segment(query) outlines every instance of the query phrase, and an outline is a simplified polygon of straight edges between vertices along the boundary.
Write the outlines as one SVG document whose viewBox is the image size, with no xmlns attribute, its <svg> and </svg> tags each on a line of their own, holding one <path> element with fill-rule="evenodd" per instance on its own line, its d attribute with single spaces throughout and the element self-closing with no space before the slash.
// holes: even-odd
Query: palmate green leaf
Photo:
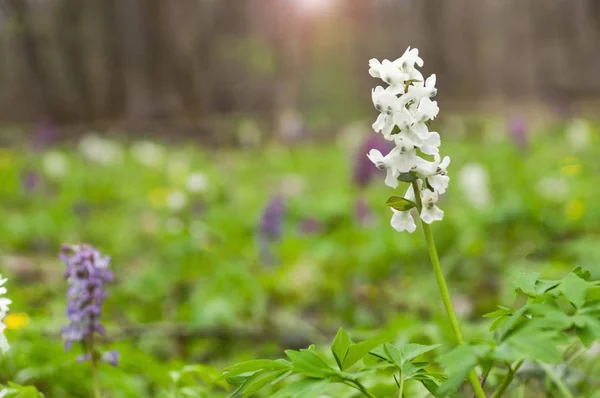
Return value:
<svg viewBox="0 0 600 398">
<path fill-rule="evenodd" d="M 347 332 L 342 328 L 340 328 L 337 333 L 331 348 L 332 353 L 340 369 L 340 370 L 344 370 L 343 364 L 347 354 L 348 350 L 352 343 Z"/>
<path fill-rule="evenodd" d="M 564 279 L 560 286 L 560 290 L 566 299 L 573 304 L 576 308 L 580 308 L 585 304 L 588 286 L 588 284 L 586 281 L 575 274 L 571 273 Z"/>
<path fill-rule="evenodd" d="M 285 352 L 292 364 L 294 370 L 308 377 L 317 378 L 325 378 L 337 372 L 329 366 L 315 351 L 309 350 L 302 350 L 298 351 L 292 350 L 286 350 Z"/>
<path fill-rule="evenodd" d="M 576 275 L 585 281 L 590 281 L 591 277 L 591 273 L 590 271 L 579 266 L 572 271 L 572 273 Z"/>
<path fill-rule="evenodd" d="M 392 196 L 386 201 L 385 205 L 393 208 L 400 211 L 404 211 L 409 210 L 415 207 L 416 207 L 416 203 L 414 202 L 398 196 Z"/>
<path fill-rule="evenodd" d="M 271 396 L 271 398 L 317 398 L 325 388 L 330 384 L 331 380 L 329 379 L 303 379 L 289 384 Z"/>
</svg>

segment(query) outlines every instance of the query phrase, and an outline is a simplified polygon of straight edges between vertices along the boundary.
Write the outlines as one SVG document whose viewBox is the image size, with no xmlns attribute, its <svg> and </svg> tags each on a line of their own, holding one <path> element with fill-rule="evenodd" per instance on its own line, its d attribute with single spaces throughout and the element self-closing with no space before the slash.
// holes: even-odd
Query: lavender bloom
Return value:
<svg viewBox="0 0 600 398">
<path fill-rule="evenodd" d="M 30 193 L 34 191 L 41 183 L 41 177 L 38 173 L 34 171 L 29 169 L 30 170 L 24 170 L 21 174 L 21 179 L 23 188 L 25 192 Z"/>
<path fill-rule="evenodd" d="M 309 235 L 315 234 L 323 232 L 323 223 L 319 219 L 315 218 L 307 218 L 302 220 L 299 226 L 299 231 L 304 234 Z"/>
<path fill-rule="evenodd" d="M 355 217 L 359 224 L 365 226 L 371 223 L 373 218 L 372 212 L 364 198 L 359 198 L 355 204 Z"/>
<path fill-rule="evenodd" d="M 523 150 L 527 148 L 528 144 L 527 139 L 528 133 L 528 129 L 527 122 L 524 118 L 520 117 L 512 117 L 508 123 L 508 127 L 509 133 L 513 141 L 519 149 Z"/>
<path fill-rule="evenodd" d="M 285 211 L 285 198 L 281 195 L 274 195 L 269 201 L 264 209 L 260 219 L 257 240 L 260 256 L 265 264 L 272 265 L 277 262 L 271 251 L 271 244 L 281 238 L 283 219 Z"/>
<path fill-rule="evenodd" d="M 371 135 L 365 139 L 360 146 L 358 151 L 355 156 L 353 170 L 353 182 L 359 187 L 364 187 L 372 180 L 374 176 L 378 175 L 380 171 L 365 154 L 369 152 L 371 149 L 375 149 L 385 154 L 391 151 L 394 147 L 392 142 L 386 140 L 379 135 Z"/>
<path fill-rule="evenodd" d="M 105 330 L 100 321 L 103 303 L 107 295 L 104 284 L 112 281 L 114 277 L 109 268 L 110 262 L 110 257 L 101 255 L 96 249 L 89 245 L 62 245 L 60 257 L 67 267 L 65 277 L 69 285 L 67 293 L 67 316 L 70 322 L 67 326 L 63 327 L 63 337 L 66 351 L 70 350 L 74 342 L 83 342 L 86 352 L 77 359 L 80 361 L 95 359 L 96 352 L 93 346 L 95 334 L 104 335 Z"/>
<path fill-rule="evenodd" d="M 285 198 L 281 195 L 275 195 L 267 204 L 261 217 L 260 224 L 260 235 L 271 241 L 276 241 L 281 237 L 283 220 L 285 209 Z"/>
</svg>

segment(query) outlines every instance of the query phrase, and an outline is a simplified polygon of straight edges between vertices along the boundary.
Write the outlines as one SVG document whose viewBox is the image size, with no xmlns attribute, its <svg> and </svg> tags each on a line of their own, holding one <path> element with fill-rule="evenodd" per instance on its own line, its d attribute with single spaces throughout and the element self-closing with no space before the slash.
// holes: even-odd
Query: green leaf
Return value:
<svg viewBox="0 0 600 398">
<path fill-rule="evenodd" d="M 325 388 L 330 384 L 331 380 L 327 379 L 303 379 L 289 384 L 271 396 L 271 398 L 317 398 Z"/>
<path fill-rule="evenodd" d="M 379 345 L 383 343 L 387 342 L 391 340 L 395 337 L 395 333 L 385 332 L 385 333 L 370 339 L 354 344 L 349 347 L 348 352 L 342 364 L 344 369 L 348 369 L 349 368 L 368 354 L 372 350 Z"/>
<path fill-rule="evenodd" d="M 348 350 L 352 343 L 349 337 L 347 332 L 342 328 L 340 328 L 336 336 L 331 348 L 334 357 L 340 369 L 340 370 L 344 370 L 343 363 L 346 357 Z"/>
<path fill-rule="evenodd" d="M 250 377 L 246 381 L 234 394 L 242 394 L 242 397 L 247 397 L 253 394 L 261 389 L 268 384 L 271 383 L 277 379 L 283 374 L 287 372 L 287 370 L 262 370 L 255 373 Z"/>
<path fill-rule="evenodd" d="M 402 353 L 402 357 L 404 361 L 410 361 L 415 358 L 426 353 L 436 349 L 442 345 L 440 344 L 430 345 L 410 344 L 406 344 L 401 348 Z"/>
<path fill-rule="evenodd" d="M 319 378 L 324 378 L 336 373 L 315 351 L 309 350 L 301 350 L 299 351 L 289 350 L 284 351 L 290 360 L 291 360 L 294 370 L 308 377 Z"/>
<path fill-rule="evenodd" d="M 386 205 L 400 211 L 404 211 L 409 210 L 415 207 L 416 203 L 401 197 L 396 196 L 392 196 L 386 201 L 385 205 Z"/>
<path fill-rule="evenodd" d="M 400 173 L 397 179 L 400 181 L 410 183 L 416 181 L 418 178 L 416 174 L 412 172 L 407 172 L 409 173 Z"/>
<path fill-rule="evenodd" d="M 535 288 L 536 283 L 540 275 L 539 273 L 519 273 L 513 281 L 513 285 L 516 291 L 521 291 L 527 295 L 534 297 L 538 295 L 538 294 Z"/>
<path fill-rule="evenodd" d="M 584 345 L 588 348 L 590 348 L 594 342 L 600 339 L 600 321 L 594 318 L 590 317 L 584 316 L 580 325 L 576 327 L 576 333 L 579 338 Z"/>
<path fill-rule="evenodd" d="M 458 388 L 467 377 L 469 372 L 477 365 L 478 357 L 477 349 L 470 345 L 460 345 L 447 353 L 442 355 L 438 358 L 438 362 L 445 368 L 447 374 L 447 378 L 438 388 L 437 393 L 443 396 Z"/>
<path fill-rule="evenodd" d="M 576 275 L 582 279 L 586 281 L 590 281 L 591 277 L 591 273 L 590 271 L 579 266 L 580 267 L 575 268 L 572 272 Z"/>
<path fill-rule="evenodd" d="M 589 304 L 589 302 L 600 301 L 600 286 L 589 286 L 587 291 L 586 300 Z"/>
<path fill-rule="evenodd" d="M 556 347 L 567 342 L 566 336 L 560 330 L 543 330 L 532 325 L 527 327 L 523 327 L 498 346 L 494 354 L 497 359 L 510 361 L 519 360 L 538 360 L 547 363 L 556 363 L 561 361 L 563 355 Z"/>
<path fill-rule="evenodd" d="M 588 284 L 585 280 L 576 275 L 572 273 L 565 278 L 560 286 L 560 290 L 567 300 L 571 302 L 576 308 L 580 308 L 585 304 L 587 292 Z"/>
<path fill-rule="evenodd" d="M 249 373 L 252 373 L 263 370 L 287 370 L 291 368 L 289 362 L 282 360 L 270 360 L 261 359 L 257 360 L 252 360 L 244 362 L 237 364 L 225 369 L 225 373 L 219 378 L 229 378 Z"/>
</svg>

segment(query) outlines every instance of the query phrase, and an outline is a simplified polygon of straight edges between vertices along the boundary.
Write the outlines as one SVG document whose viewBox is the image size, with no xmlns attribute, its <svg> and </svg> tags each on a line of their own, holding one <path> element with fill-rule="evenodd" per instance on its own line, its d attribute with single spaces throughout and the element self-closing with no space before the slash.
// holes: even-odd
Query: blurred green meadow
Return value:
<svg viewBox="0 0 600 398">
<path fill-rule="evenodd" d="M 167 144 L 107 135 L 85 135 L 81 140 L 53 144 L 35 153 L 24 143 L 0 148 L 0 273 L 10 279 L 7 285 L 13 303 L 6 321 L 11 351 L 0 359 L 0 384 L 9 381 L 35 386 L 49 397 L 88 397 L 90 385 L 90 367 L 76 363 L 78 347 L 65 354 L 60 329 L 66 323 L 64 266 L 57 257 L 61 244 L 87 242 L 111 257 L 116 280 L 108 286 L 109 295 L 102 318 L 107 327 L 106 345 L 122 355 L 119 367 L 101 366 L 100 381 L 109 397 L 166 396 L 226 396 L 232 390 L 224 380 L 213 381 L 228 364 L 259 357 L 280 357 L 285 348 L 303 348 L 312 343 L 328 344 L 341 325 L 359 338 L 378 328 L 393 328 L 407 340 L 422 342 L 452 341 L 420 230 L 413 234 L 398 234 L 389 225 L 390 210 L 383 204 L 394 192 L 382 184 L 384 176 L 377 174 L 369 186 L 358 187 L 352 177 L 360 142 L 369 132 L 363 134 L 341 133 L 325 142 L 303 141 L 287 145 L 277 142 L 242 148 L 211 148 L 190 140 Z M 451 186 L 441 205 L 445 212 L 444 222 L 434 224 L 433 231 L 467 335 L 473 337 L 490 327 L 482 315 L 496 309 L 496 303 L 513 301 L 512 286 L 505 281 L 519 272 L 539 272 L 546 278 L 559 278 L 578 265 L 589 269 L 595 278 L 600 278 L 600 203 L 598 199 L 598 126 L 583 121 L 553 122 L 527 132 L 527 145 L 518 145 L 506 130 L 489 120 L 477 118 L 464 123 L 459 134 L 440 127 L 445 142 L 441 154 L 451 156 Z M 284 206 L 280 237 L 266 239 L 260 234 L 261 218 L 270 200 L 282 194 Z M 598 349 L 571 364 L 600 390 Z M 486 182 L 475 192 L 468 188 L 473 178 Z M 586 130 L 583 141 L 577 134 L 577 128 Z"/>
</svg>

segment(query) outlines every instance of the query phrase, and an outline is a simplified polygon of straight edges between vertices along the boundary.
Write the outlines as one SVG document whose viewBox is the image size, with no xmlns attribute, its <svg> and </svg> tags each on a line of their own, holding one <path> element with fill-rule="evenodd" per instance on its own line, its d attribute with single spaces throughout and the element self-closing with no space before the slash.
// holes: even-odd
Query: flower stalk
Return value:
<svg viewBox="0 0 600 398">
<path fill-rule="evenodd" d="M 457 344 L 464 344 L 464 338 L 457 315 L 451 300 L 451 296 L 448 287 L 441 265 L 432 233 L 430 227 L 427 223 L 422 222 L 423 229 L 428 249 L 430 259 L 433 266 L 434 272 L 443 303 L 447 313 Z M 468 374 L 468 379 L 472 386 L 477 398 L 484 398 L 486 397 L 476 372 L 473 370 Z M 422 208 L 422 202 L 420 197 L 416 194 L 416 200 L 417 208 L 420 212 Z M 414 191 L 418 190 L 417 182 L 412 183 Z"/>
</svg>

